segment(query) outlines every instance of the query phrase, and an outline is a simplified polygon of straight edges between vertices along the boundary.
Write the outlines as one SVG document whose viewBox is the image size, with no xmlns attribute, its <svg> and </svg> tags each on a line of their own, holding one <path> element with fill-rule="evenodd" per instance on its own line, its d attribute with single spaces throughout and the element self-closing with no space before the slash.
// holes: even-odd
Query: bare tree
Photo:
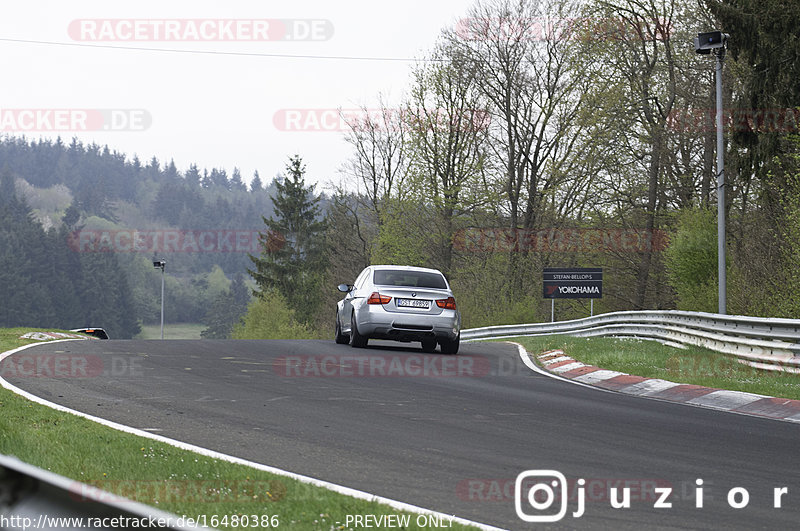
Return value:
<svg viewBox="0 0 800 531">
<path fill-rule="evenodd" d="M 491 187 L 486 179 L 487 141 L 489 118 L 484 101 L 476 89 L 474 70 L 459 60 L 458 49 L 441 42 L 432 55 L 431 61 L 419 64 L 414 71 L 414 82 L 405 112 L 409 135 L 410 188 L 418 195 L 421 203 L 431 204 L 435 212 L 433 231 L 436 242 L 434 246 L 440 267 L 448 274 L 453 267 L 454 238 L 459 218 L 485 204 L 492 196 Z"/>
<path fill-rule="evenodd" d="M 579 170 L 587 170 L 591 147 L 580 124 L 586 81 L 591 73 L 582 70 L 579 46 L 567 21 L 577 8 L 573 2 L 518 0 L 485 0 L 475 5 L 458 30 L 449 33 L 449 40 L 458 51 L 464 68 L 474 69 L 478 88 L 489 104 L 491 119 L 491 146 L 494 165 L 501 169 L 508 224 L 511 229 L 533 230 L 547 223 L 559 223 L 581 209 L 588 192 L 588 174 Z M 521 269 L 528 250 L 520 248 L 510 256 L 508 275 L 512 292 L 527 284 L 528 273 Z M 582 161 L 575 160 L 581 154 Z"/>
<path fill-rule="evenodd" d="M 691 146 L 677 146 L 670 120 L 680 99 L 682 67 L 682 57 L 676 46 L 687 48 L 681 38 L 676 42 L 674 33 L 680 18 L 681 0 L 598 0 L 589 14 L 597 20 L 615 21 L 604 25 L 606 32 L 597 32 L 595 53 L 613 82 L 616 97 L 607 100 L 610 104 L 599 112 L 603 119 L 616 123 L 619 129 L 627 132 L 615 149 L 620 166 L 629 168 L 628 172 L 609 170 L 617 181 L 612 190 L 638 210 L 630 216 L 641 221 L 648 233 L 653 234 L 660 224 L 659 211 L 667 207 L 667 180 L 672 179 L 674 184 L 692 173 L 697 159 L 691 153 Z M 647 249 L 640 252 L 631 304 L 637 308 L 646 308 L 655 250 Z"/>
<path fill-rule="evenodd" d="M 381 96 L 377 109 L 361 108 L 361 112 L 350 115 L 341 114 L 348 128 L 344 139 L 354 148 L 354 156 L 345 164 L 344 173 L 354 178 L 360 194 L 375 216 L 376 222 L 380 227 L 382 210 L 388 199 L 399 190 L 407 169 L 406 153 L 407 131 L 399 109 L 388 107 Z"/>
</svg>

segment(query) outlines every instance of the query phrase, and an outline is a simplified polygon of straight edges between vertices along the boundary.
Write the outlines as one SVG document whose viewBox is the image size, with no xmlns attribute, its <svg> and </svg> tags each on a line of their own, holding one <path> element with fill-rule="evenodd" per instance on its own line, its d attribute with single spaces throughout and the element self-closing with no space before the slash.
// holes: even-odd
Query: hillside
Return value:
<svg viewBox="0 0 800 531">
<path fill-rule="evenodd" d="M 169 322 L 206 322 L 208 309 L 216 298 L 230 288 L 232 280 L 238 275 L 248 279 L 249 253 L 259 254 L 258 233 L 264 230 L 263 218 L 272 215 L 271 194 L 274 190 L 274 181 L 265 185 L 256 171 L 247 185 L 237 168 L 229 174 L 223 169 L 199 169 L 195 164 L 180 172 L 172 162 L 162 163 L 154 158 L 144 164 L 138 159 L 94 144 L 84 145 L 74 139 L 67 145 L 61 141 L 37 140 L 7 136 L 0 141 L 0 170 L 4 178 L 13 182 L 11 194 L 20 199 L 19 207 L 37 222 L 27 227 L 56 243 L 72 262 L 103 262 L 105 268 L 123 276 L 130 289 L 131 303 L 126 311 L 132 322 L 155 323 L 160 319 L 160 271 L 153 268 L 152 259 L 166 260 L 166 313 Z M 68 321 L 47 322 L 7 321 L 3 325 L 71 325 Z M 36 266 L 26 260 L 15 261 L 22 275 Z M 102 314 L 88 325 L 108 326 Z M 116 327 L 124 337 L 137 328 Z M 7 246 L 3 252 L 6 260 L 12 260 Z M 3 223 L 2 232 L 7 232 L 12 225 Z M 57 264 L 66 267 L 66 260 Z M 88 324 L 82 321 L 73 326 Z"/>
</svg>

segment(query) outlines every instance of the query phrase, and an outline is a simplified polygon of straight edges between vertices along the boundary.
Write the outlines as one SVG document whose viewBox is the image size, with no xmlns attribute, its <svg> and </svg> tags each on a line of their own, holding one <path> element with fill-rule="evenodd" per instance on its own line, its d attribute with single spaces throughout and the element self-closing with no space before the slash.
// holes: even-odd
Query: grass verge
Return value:
<svg viewBox="0 0 800 531">
<path fill-rule="evenodd" d="M 698 347 L 677 348 L 664 345 L 654 341 L 607 338 L 581 338 L 558 335 L 550 336 L 522 337 L 511 339 L 520 343 L 531 353 L 536 354 L 549 350 L 560 349 L 567 355 L 585 364 L 648 378 L 660 378 L 669 381 L 792 399 L 800 399 L 800 375 L 759 370 L 739 363 L 736 358 Z"/>
<path fill-rule="evenodd" d="M 425 529 L 429 523 L 417 520 L 418 515 L 394 510 L 387 506 L 343 495 L 281 476 L 204 456 L 145 438 L 117 431 L 77 416 L 53 410 L 0 388 L 0 453 L 14 456 L 33 465 L 127 498 L 182 516 L 196 518 L 205 515 L 207 526 L 215 522 L 218 528 L 281 528 L 307 530 L 345 529 L 346 515 L 396 515 L 402 519 L 407 514 L 409 523 L 406 529 Z M 33 328 L 0 329 L 0 353 L 35 341 L 18 339 Z M 454 522 L 451 529 L 475 529 Z M 445 528 L 449 521 L 441 522 Z M 263 525 L 252 525 L 257 521 Z"/>
</svg>

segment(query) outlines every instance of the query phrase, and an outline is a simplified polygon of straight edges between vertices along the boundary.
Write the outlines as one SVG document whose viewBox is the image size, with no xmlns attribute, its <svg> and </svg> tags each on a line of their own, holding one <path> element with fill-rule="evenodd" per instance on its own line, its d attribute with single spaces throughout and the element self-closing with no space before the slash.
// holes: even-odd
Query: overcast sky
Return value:
<svg viewBox="0 0 800 531">
<path fill-rule="evenodd" d="M 192 162 L 206 168 L 221 167 L 230 173 L 237 165 L 248 182 L 256 168 L 266 181 L 283 171 L 288 156 L 299 153 L 307 163 L 307 182 L 337 182 L 340 168 L 350 152 L 328 110 L 374 107 L 378 94 L 385 94 L 394 106 L 409 86 L 411 62 L 251 56 L 230 53 L 354 57 L 415 58 L 429 52 L 443 27 L 454 26 L 475 0 L 407 0 L 403 2 L 296 0 L 289 2 L 233 0 L 227 2 L 186 0 L 132 2 L 33 0 L 6 4 L 0 23 L 0 54 L 4 82 L 0 86 L 0 130 L 5 134 L 70 138 L 76 136 L 85 143 L 95 142 L 146 161 L 155 155 L 162 163 L 173 159 L 181 172 Z M 126 50 L 121 47 L 224 52 L 216 54 Z M 42 41 L 53 44 L 24 43 L 11 40 Z M 70 131 L 82 127 L 91 131 Z"/>
</svg>

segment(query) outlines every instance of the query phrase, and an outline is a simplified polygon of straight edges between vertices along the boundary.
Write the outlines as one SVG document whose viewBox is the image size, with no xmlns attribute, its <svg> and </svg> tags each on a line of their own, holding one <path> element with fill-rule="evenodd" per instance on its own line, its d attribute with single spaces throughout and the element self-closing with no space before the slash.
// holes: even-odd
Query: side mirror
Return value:
<svg viewBox="0 0 800 531">
<path fill-rule="evenodd" d="M 347 293 L 351 291 L 353 286 L 345 284 L 339 284 L 337 288 L 340 292 Z"/>
</svg>

